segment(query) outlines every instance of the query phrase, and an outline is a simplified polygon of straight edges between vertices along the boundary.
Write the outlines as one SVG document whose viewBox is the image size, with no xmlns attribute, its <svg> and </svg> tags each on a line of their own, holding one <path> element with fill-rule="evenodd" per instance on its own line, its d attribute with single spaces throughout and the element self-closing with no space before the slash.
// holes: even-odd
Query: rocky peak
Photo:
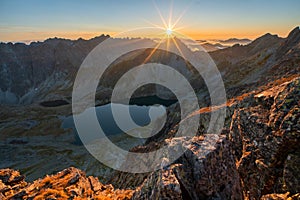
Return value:
<svg viewBox="0 0 300 200">
<path fill-rule="evenodd" d="M 279 38 L 278 35 L 272 35 L 271 33 L 267 33 L 263 35 L 254 40 L 251 44 L 259 43 L 264 42 L 268 40 L 270 40 Z"/>
<path fill-rule="evenodd" d="M 271 48 L 272 46 L 276 45 L 281 42 L 282 38 L 278 37 L 278 35 L 273 35 L 269 33 L 267 33 L 262 36 L 256 39 L 251 43 L 247 46 L 251 49 L 249 53 L 256 53 L 262 50 L 267 48 Z"/>
<path fill-rule="evenodd" d="M 296 27 L 289 33 L 288 38 L 292 39 L 290 38 L 296 38 L 294 37 L 300 38 L 300 27 L 298 26 Z"/>
<path fill-rule="evenodd" d="M 292 58 L 293 57 L 299 57 L 300 49 L 300 31 L 299 27 L 296 27 L 290 32 L 288 36 L 280 46 L 277 53 L 277 57 L 282 57 L 287 54 L 290 54 Z"/>
<path fill-rule="evenodd" d="M 299 27 L 294 28 L 292 31 L 291 31 L 286 39 L 285 44 L 286 45 L 288 45 L 290 47 L 298 45 L 300 42 L 300 31 Z"/>
</svg>

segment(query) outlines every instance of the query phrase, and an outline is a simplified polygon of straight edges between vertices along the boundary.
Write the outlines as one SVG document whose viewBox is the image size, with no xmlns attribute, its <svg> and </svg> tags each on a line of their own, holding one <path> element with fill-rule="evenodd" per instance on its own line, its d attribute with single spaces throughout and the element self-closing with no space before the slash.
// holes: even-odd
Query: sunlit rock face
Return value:
<svg viewBox="0 0 300 200">
<path fill-rule="evenodd" d="M 74 199 L 131 199 L 134 190 L 120 190 L 116 189 L 111 185 L 105 185 L 100 182 L 97 177 L 92 176 L 88 176 L 82 171 L 75 168 L 71 167 L 62 171 L 50 176 L 46 176 L 40 179 L 30 183 L 25 181 L 25 177 L 18 172 L 10 169 L 0 169 L 0 189 L 1 187 L 0 198 L 3 199 Z"/>
<path fill-rule="evenodd" d="M 235 154 L 237 162 L 237 168 L 241 177 L 244 193 L 247 198 L 258 198 L 267 193 L 285 193 L 288 191 L 295 193 L 299 192 L 299 166 L 294 164 L 299 161 L 299 128 L 300 121 L 299 106 L 300 79 L 298 78 L 286 83 L 258 94 L 253 99 L 249 99 L 251 106 L 236 110 L 232 119 L 230 138 L 235 146 Z"/>
</svg>

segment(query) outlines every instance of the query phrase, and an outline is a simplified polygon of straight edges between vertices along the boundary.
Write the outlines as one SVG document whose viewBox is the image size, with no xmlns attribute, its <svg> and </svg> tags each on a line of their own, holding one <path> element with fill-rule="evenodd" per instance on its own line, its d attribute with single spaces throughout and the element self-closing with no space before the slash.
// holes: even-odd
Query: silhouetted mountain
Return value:
<svg viewBox="0 0 300 200">
<path fill-rule="evenodd" d="M 242 39 L 232 38 L 225 40 L 219 40 L 220 43 L 225 44 L 231 45 L 236 44 L 247 44 L 251 42 L 251 40 L 246 38 Z"/>
</svg>

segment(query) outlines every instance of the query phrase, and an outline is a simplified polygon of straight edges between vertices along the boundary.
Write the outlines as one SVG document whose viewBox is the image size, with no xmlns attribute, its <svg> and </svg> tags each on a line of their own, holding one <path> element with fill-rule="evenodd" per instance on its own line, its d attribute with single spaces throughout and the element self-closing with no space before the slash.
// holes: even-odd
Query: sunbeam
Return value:
<svg viewBox="0 0 300 200">
<path fill-rule="evenodd" d="M 144 64 L 148 62 L 152 56 L 156 51 L 161 44 L 163 40 L 164 39 L 161 39 L 156 46 L 152 49 L 151 53 L 147 56 L 143 63 L 144 63 Z"/>
</svg>

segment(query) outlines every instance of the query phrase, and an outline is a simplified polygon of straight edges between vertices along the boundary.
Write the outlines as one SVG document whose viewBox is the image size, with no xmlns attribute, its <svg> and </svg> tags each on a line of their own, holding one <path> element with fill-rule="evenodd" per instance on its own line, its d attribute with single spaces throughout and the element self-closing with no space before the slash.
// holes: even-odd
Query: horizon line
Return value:
<svg viewBox="0 0 300 200">
<path fill-rule="evenodd" d="M 0 43 L 4 43 L 6 44 L 11 43 L 15 44 L 20 43 L 28 44 L 36 42 L 45 42 L 46 40 L 53 39 L 60 39 L 76 41 L 81 39 L 84 40 L 90 40 L 99 37 L 103 36 L 107 36 L 113 38 L 123 38 L 136 39 L 134 38 L 156 39 L 160 37 L 150 37 L 136 36 L 132 36 L 114 37 L 114 35 L 118 35 L 119 34 L 114 32 L 102 33 L 97 33 L 93 32 L 91 33 L 79 33 L 74 35 L 74 33 L 69 34 L 65 34 L 65 36 L 58 34 L 51 36 L 46 37 L 37 39 L 32 39 L 12 40 L 0 40 Z M 258 35 L 254 37 L 241 36 L 241 37 L 232 36 L 216 38 L 210 37 L 204 38 L 206 37 L 199 37 L 195 39 L 195 37 L 192 37 L 187 35 L 187 38 L 197 41 L 203 40 L 204 41 L 216 41 L 218 42 L 222 40 L 237 39 L 241 40 L 246 39 L 253 41 L 258 38 L 266 34 L 270 34 L 275 35 L 282 38 L 286 38 L 288 35 L 293 29 L 291 30 L 284 36 L 274 33 L 266 32 L 263 34 Z M 299 26 L 297 26 L 293 28 L 299 28 Z"/>
</svg>

